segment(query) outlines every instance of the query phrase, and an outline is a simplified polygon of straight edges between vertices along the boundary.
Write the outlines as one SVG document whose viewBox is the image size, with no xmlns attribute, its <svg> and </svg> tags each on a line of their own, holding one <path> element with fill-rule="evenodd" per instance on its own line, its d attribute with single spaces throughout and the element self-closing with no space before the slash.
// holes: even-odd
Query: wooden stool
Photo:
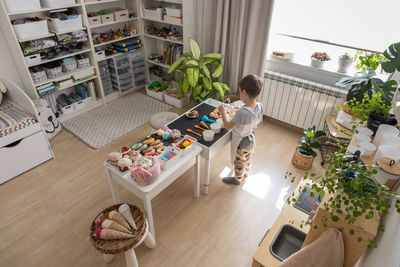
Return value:
<svg viewBox="0 0 400 267">
<path fill-rule="evenodd" d="M 137 227 L 133 232 L 134 237 L 129 239 L 108 240 L 104 240 L 99 238 L 93 237 L 92 233 L 97 230 L 102 228 L 96 224 L 96 219 L 100 218 L 104 218 L 110 211 L 114 210 L 118 211 L 119 206 L 125 203 L 119 203 L 108 208 L 104 210 L 99 214 L 97 215 L 95 219 L 92 223 L 91 228 L 90 239 L 95 248 L 101 252 L 105 261 L 108 262 L 112 261 L 114 255 L 124 252 L 125 253 L 126 267 L 139 267 L 138 263 L 134 249 L 142 243 L 144 242 L 147 247 L 151 249 L 155 247 L 156 243 L 154 238 L 149 231 L 147 221 L 143 213 L 140 209 L 133 205 L 127 203 L 131 210 L 132 216 L 134 220 Z"/>
<path fill-rule="evenodd" d="M 152 129 L 156 130 L 161 128 L 163 126 L 175 119 L 179 116 L 178 114 L 171 112 L 160 112 L 152 115 L 149 121 L 150 125 L 151 125 Z"/>
</svg>

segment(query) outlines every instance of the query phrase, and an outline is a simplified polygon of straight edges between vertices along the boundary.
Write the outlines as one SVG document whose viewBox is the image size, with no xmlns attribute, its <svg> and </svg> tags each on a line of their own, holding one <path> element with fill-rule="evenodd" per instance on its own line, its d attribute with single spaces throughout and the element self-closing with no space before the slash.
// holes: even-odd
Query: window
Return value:
<svg viewBox="0 0 400 267">
<path fill-rule="evenodd" d="M 392 43 L 400 41 L 400 31 L 397 30 L 398 20 L 397 14 L 400 9 L 400 1 L 396 0 L 385 0 L 379 1 L 365 0 L 277 0 L 274 7 L 269 47 L 269 55 L 273 51 L 283 51 L 296 53 L 296 58 L 307 58 L 308 62 L 312 53 L 316 51 L 327 52 L 333 60 L 337 60 L 337 57 L 345 52 L 354 55 L 357 48 L 362 50 L 382 52 Z M 327 45 L 319 42 L 309 41 L 284 36 L 280 34 L 289 35 L 332 43 L 340 45 Z M 356 49 L 348 48 L 352 47 Z"/>
</svg>

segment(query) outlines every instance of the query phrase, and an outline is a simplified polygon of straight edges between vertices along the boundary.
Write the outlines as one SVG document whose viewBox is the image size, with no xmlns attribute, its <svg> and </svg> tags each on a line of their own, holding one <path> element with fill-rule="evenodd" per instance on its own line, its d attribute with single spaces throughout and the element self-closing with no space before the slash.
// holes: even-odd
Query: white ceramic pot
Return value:
<svg viewBox="0 0 400 267">
<path fill-rule="evenodd" d="M 391 125 L 385 124 L 381 124 L 378 129 L 375 136 L 374 140 L 374 144 L 378 147 L 380 146 L 380 142 L 384 134 L 392 134 L 399 135 L 399 130 L 395 127 Z"/>
<path fill-rule="evenodd" d="M 349 145 L 346 151 L 346 154 L 355 154 L 356 151 L 360 151 L 362 156 L 363 153 L 363 151 L 360 147 L 356 146 L 353 146 Z"/>
<path fill-rule="evenodd" d="M 365 127 L 361 127 L 359 128 L 358 129 L 358 133 L 361 134 L 371 137 L 373 135 L 373 131 L 370 129 Z"/>
<path fill-rule="evenodd" d="M 336 122 L 344 127 L 348 129 L 352 129 L 353 124 L 352 120 L 352 116 L 346 113 L 342 110 L 340 110 L 337 115 L 336 118 Z"/>
<path fill-rule="evenodd" d="M 311 66 L 317 68 L 323 68 L 324 64 L 325 61 L 323 61 L 313 58 L 311 58 Z"/>
<path fill-rule="evenodd" d="M 369 156 L 376 150 L 376 146 L 373 144 L 369 142 L 361 142 L 360 144 L 360 148 L 362 153 L 360 153 L 364 156 Z"/>
<path fill-rule="evenodd" d="M 361 134 L 357 134 L 353 135 L 353 138 L 356 144 L 358 145 L 363 142 L 370 142 L 371 138 L 368 136 Z"/>
<path fill-rule="evenodd" d="M 220 119 L 217 119 L 217 123 L 221 125 L 221 129 L 225 128 L 224 127 L 223 121 L 222 118 L 218 118 Z"/>
<path fill-rule="evenodd" d="M 384 134 L 381 140 L 379 145 L 395 145 L 400 146 L 400 137 L 394 134 Z"/>
<path fill-rule="evenodd" d="M 353 61 L 349 59 L 344 59 L 339 57 L 339 62 L 338 60 L 339 66 L 337 71 L 342 73 L 346 73 L 348 69 L 352 64 Z"/>
<path fill-rule="evenodd" d="M 213 140 L 215 132 L 214 134 L 214 131 L 210 130 L 206 130 L 204 131 L 203 132 L 203 140 L 208 142 Z"/>
<path fill-rule="evenodd" d="M 220 133 L 221 128 L 221 124 L 217 123 L 214 123 L 210 124 L 210 129 L 216 133 Z"/>
<path fill-rule="evenodd" d="M 392 159 L 396 161 L 400 161 L 400 146 L 392 145 L 381 145 L 383 146 L 379 146 L 377 152 L 373 161 L 373 164 L 375 164 L 377 159 L 380 158 L 388 158 Z"/>
</svg>

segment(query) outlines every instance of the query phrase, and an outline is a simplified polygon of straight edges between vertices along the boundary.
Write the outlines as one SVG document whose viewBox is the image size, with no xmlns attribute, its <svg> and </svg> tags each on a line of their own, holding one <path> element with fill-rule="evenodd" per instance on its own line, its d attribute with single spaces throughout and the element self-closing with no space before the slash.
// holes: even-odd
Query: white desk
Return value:
<svg viewBox="0 0 400 267">
<path fill-rule="evenodd" d="M 200 159 L 199 155 L 202 150 L 202 146 L 195 144 L 193 148 L 180 155 L 181 159 L 177 163 L 166 170 L 162 170 L 160 175 L 154 183 L 146 186 L 142 186 L 138 184 L 132 179 L 130 171 L 121 173 L 118 168 L 110 164 L 106 161 L 104 165 L 106 169 L 110 188 L 114 203 L 120 203 L 118 192 L 115 187 L 116 182 L 138 197 L 143 201 L 146 216 L 150 225 L 150 231 L 155 238 L 155 231 L 151 204 L 151 200 L 155 197 L 178 178 L 185 172 L 195 164 L 194 183 L 194 196 L 199 198 L 200 188 Z"/>
</svg>

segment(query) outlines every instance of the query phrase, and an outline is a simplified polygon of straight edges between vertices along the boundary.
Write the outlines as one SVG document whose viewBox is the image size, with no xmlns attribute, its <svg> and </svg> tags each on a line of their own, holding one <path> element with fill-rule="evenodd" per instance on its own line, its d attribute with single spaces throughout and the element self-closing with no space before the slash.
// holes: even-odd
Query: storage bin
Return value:
<svg viewBox="0 0 400 267">
<path fill-rule="evenodd" d="M 51 79 L 58 77 L 62 72 L 62 68 L 60 64 L 50 62 L 54 64 L 50 64 L 50 63 L 45 66 L 45 71 L 48 78 Z"/>
<path fill-rule="evenodd" d="M 28 1 L 24 0 L 4 0 L 4 4 L 8 11 L 9 12 L 14 12 L 28 10 L 40 9 L 41 8 L 40 1 L 38 0 L 32 0 Z"/>
<path fill-rule="evenodd" d="M 28 65 L 40 64 L 41 62 L 41 58 L 39 53 L 36 54 L 28 56 L 25 56 L 25 59 Z"/>
<path fill-rule="evenodd" d="M 75 109 L 75 105 L 73 102 L 72 104 L 64 106 L 60 106 L 60 108 L 63 114 L 67 114 L 72 113 Z"/>
<path fill-rule="evenodd" d="M 74 103 L 74 107 L 76 111 L 77 110 L 85 107 L 86 106 L 86 102 L 82 99 L 83 100 L 80 100 Z"/>
<path fill-rule="evenodd" d="M 80 68 L 85 68 L 90 66 L 90 59 L 88 58 L 84 58 L 80 59 L 77 59 L 77 67 Z"/>
<path fill-rule="evenodd" d="M 105 59 L 105 52 L 104 50 L 102 51 L 95 52 L 96 60 L 99 60 L 97 61 L 104 59 Z"/>
<path fill-rule="evenodd" d="M 75 0 L 40 0 L 41 4 L 41 6 L 45 8 L 60 7 L 71 5 L 77 4 L 75 2 Z"/>
<path fill-rule="evenodd" d="M 187 106 L 190 102 L 190 95 L 186 95 L 179 99 L 173 96 L 168 95 L 173 93 L 177 95 L 177 91 L 173 89 L 167 89 L 164 93 L 164 99 L 166 103 L 178 108 L 182 108 Z"/>
<path fill-rule="evenodd" d="M 165 15 L 164 17 L 164 21 L 170 23 L 178 24 L 182 24 L 182 17 L 177 17 Z"/>
<path fill-rule="evenodd" d="M 74 57 L 70 57 L 62 60 L 62 64 L 61 64 L 63 73 L 64 72 L 71 72 L 77 69 L 77 63 Z"/>
<path fill-rule="evenodd" d="M 129 11 L 128 9 L 118 8 L 114 8 L 112 9 L 108 9 L 113 12 L 114 20 L 114 21 L 118 22 L 119 21 L 125 21 L 129 19 Z"/>
<path fill-rule="evenodd" d="M 164 96 L 163 92 L 155 92 L 149 89 L 148 90 L 148 86 L 146 86 L 146 91 L 147 95 L 158 100 L 162 101 L 164 100 Z M 135 78 L 135 82 L 136 84 L 136 80 Z"/>
<path fill-rule="evenodd" d="M 93 26 L 100 25 L 102 24 L 101 20 L 101 16 L 91 16 L 93 17 L 88 17 L 89 26 Z"/>
<path fill-rule="evenodd" d="M 101 23 L 103 24 L 110 23 L 114 21 L 114 17 L 113 14 L 104 14 L 106 15 L 101 15 Z"/>
<path fill-rule="evenodd" d="M 48 26 L 51 31 L 58 32 L 64 32 L 70 30 L 77 29 L 82 27 L 82 22 L 81 15 L 77 15 L 76 17 L 71 19 L 65 20 L 61 20 L 57 18 L 48 18 Z"/>
<path fill-rule="evenodd" d="M 143 13 L 144 17 L 153 19 L 162 20 L 162 16 L 163 10 L 164 9 L 160 8 L 144 7 L 143 9 Z"/>
<path fill-rule="evenodd" d="M 88 3 L 96 2 L 99 0 L 86 0 L 83 2 Z"/>
<path fill-rule="evenodd" d="M 36 72 L 30 71 L 31 76 L 33 81 L 35 84 L 45 80 L 47 79 L 47 77 L 46 73 L 44 69 L 41 70 Z"/>
<path fill-rule="evenodd" d="M 49 33 L 47 22 L 46 20 L 42 20 L 42 21 L 31 22 L 22 24 L 19 24 L 13 25 L 14 30 L 16 35 L 19 40 L 30 38 L 32 38 L 45 35 Z"/>
<path fill-rule="evenodd" d="M 182 9 L 177 8 L 173 7 L 167 7 L 165 8 L 166 14 L 166 15 L 176 17 L 182 17 Z"/>
</svg>

